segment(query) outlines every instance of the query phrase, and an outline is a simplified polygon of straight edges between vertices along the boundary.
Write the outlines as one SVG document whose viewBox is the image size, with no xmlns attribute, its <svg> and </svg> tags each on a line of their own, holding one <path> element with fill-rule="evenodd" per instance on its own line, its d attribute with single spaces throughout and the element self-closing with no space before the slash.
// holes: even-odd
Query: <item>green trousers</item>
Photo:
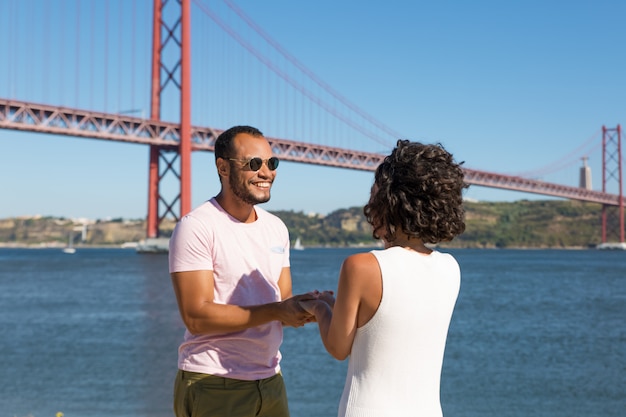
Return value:
<svg viewBox="0 0 626 417">
<path fill-rule="evenodd" d="M 239 380 L 204 374 L 179 370 L 176 376 L 174 387 L 174 410 L 176 417 L 289 417 L 287 398 L 283 378 L 280 373 L 272 377 L 255 381 Z"/>
</svg>

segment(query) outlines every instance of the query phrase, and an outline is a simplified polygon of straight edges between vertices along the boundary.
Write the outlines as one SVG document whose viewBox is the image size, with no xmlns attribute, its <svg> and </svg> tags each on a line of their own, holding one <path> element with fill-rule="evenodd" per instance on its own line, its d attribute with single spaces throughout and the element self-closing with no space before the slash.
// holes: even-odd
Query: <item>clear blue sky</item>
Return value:
<svg viewBox="0 0 626 417">
<path fill-rule="evenodd" d="M 469 168 L 512 174 L 528 173 L 548 181 L 576 186 L 581 156 L 589 154 L 595 190 L 601 188 L 600 128 L 604 125 L 610 128 L 626 121 L 624 108 L 626 63 L 624 58 L 626 2 L 616 1 L 412 1 L 345 1 L 323 0 L 312 2 L 239 0 L 235 3 L 273 39 L 324 82 L 380 122 L 409 139 L 441 143 Z M 105 43 L 88 25 L 102 21 L 102 8 L 95 10 L 90 22 L 92 2 L 28 0 L 0 2 L 0 38 L 5 39 L 4 58 L 0 60 L 0 97 L 53 102 L 88 108 L 103 86 L 96 72 L 108 67 L 103 58 L 105 52 L 127 65 L 146 67 L 150 51 L 136 45 L 132 56 L 127 44 L 135 38 L 138 45 L 150 38 L 150 1 L 136 0 L 133 13 L 127 1 L 110 1 L 106 20 L 111 38 Z M 32 214 L 95 218 L 117 217 L 138 218 L 146 216 L 148 147 L 143 146 L 0 130 L 0 218 Z M 365 204 L 374 174 L 283 162 L 266 209 L 327 213 L 336 209 Z M 194 90 L 194 124 L 224 128 L 236 123 L 255 124 L 269 136 L 292 137 L 267 123 L 230 112 L 228 117 L 214 116 L 205 90 Z M 212 153 L 193 153 L 193 203 L 194 207 L 219 191 Z M 147 108 L 147 78 L 136 74 L 132 85 L 139 93 L 125 98 L 128 87 L 114 81 L 107 81 L 110 94 L 102 107 L 111 112 L 134 108 Z M 219 66 L 229 69 L 245 66 L 245 58 L 224 64 L 217 55 L 194 56 L 194 84 L 199 85 Z M 473 186 L 465 196 L 479 200 L 504 201 L 543 197 Z M 198 6 L 194 4 L 194 48 L 210 41 L 204 25 L 211 23 Z M 108 70 L 112 78 L 126 70 L 126 66 L 111 64 Z M 566 161 L 568 166 L 554 173 L 544 168 Z M 371 149 L 386 153 L 390 147 L 371 143 Z M 313 125 L 311 136 L 325 135 Z M 57 17 L 70 14 L 62 26 Z M 224 19 L 238 27 L 233 16 Z M 82 34 L 76 42 L 74 32 Z"/>
</svg>

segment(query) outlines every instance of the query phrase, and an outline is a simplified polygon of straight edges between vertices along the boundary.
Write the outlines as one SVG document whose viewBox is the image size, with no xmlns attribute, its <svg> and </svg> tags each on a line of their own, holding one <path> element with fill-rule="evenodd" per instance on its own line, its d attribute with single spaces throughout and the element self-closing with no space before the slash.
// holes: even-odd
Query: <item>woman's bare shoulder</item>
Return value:
<svg viewBox="0 0 626 417">
<path fill-rule="evenodd" d="M 370 268 L 379 264 L 376 258 L 371 252 L 363 252 L 361 253 L 356 253 L 347 257 L 343 262 L 344 268 L 357 269 L 366 268 Z"/>
<path fill-rule="evenodd" d="M 351 275 L 356 274 L 360 276 L 367 273 L 379 273 L 379 267 L 378 262 L 376 258 L 373 254 L 369 252 L 359 253 L 351 255 L 346 258 L 343 263 L 342 269 L 347 273 Z"/>
</svg>

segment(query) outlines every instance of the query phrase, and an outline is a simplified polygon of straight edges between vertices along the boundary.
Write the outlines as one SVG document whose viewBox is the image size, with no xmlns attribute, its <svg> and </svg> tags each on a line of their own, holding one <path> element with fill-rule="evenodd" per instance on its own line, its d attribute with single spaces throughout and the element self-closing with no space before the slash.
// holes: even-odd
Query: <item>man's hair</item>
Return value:
<svg viewBox="0 0 626 417">
<path fill-rule="evenodd" d="M 239 134 L 244 133 L 256 137 L 263 137 L 263 133 L 255 127 L 247 126 L 234 126 L 221 133 L 216 140 L 214 148 L 215 159 L 222 158 L 226 159 L 233 156 L 233 139 Z"/>
<path fill-rule="evenodd" d="M 452 155 L 445 150 L 441 144 L 429 145 L 398 139 L 396 147 L 376 169 L 374 183 L 369 201 L 364 208 L 364 214 L 374 229 L 373 235 L 375 239 L 383 238 L 388 242 L 393 242 L 396 238 L 396 232 L 401 231 L 411 237 L 419 238 L 425 243 L 435 243 L 451 240 L 465 230 L 464 213 L 462 194 L 463 189 L 469 187 L 464 181 L 464 174 L 461 167 L 462 163 L 455 163 Z"/>
</svg>

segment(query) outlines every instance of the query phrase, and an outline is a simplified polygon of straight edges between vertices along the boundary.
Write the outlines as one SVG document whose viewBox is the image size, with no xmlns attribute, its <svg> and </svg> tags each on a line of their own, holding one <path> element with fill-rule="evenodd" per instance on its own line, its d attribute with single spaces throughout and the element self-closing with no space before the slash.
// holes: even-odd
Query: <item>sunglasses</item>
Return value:
<svg viewBox="0 0 626 417">
<path fill-rule="evenodd" d="M 254 157 L 249 159 L 244 159 L 226 158 L 230 161 L 244 162 L 243 163 L 242 167 L 248 167 L 252 171 L 257 171 L 261 168 L 263 163 L 265 163 L 271 171 L 276 170 L 279 164 L 279 159 L 276 157 L 271 157 L 264 160 L 259 157 Z"/>
</svg>

